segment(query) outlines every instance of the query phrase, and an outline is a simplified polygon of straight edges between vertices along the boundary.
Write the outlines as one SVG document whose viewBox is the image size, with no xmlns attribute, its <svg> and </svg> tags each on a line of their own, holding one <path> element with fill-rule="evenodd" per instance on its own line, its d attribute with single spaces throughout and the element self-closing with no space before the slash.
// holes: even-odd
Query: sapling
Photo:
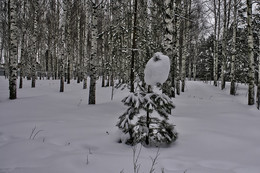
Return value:
<svg viewBox="0 0 260 173">
<path fill-rule="evenodd" d="M 130 93 L 127 97 L 125 97 L 122 101 L 128 108 L 119 118 L 117 125 L 122 132 L 126 134 L 126 140 L 121 142 L 125 142 L 127 144 L 134 145 L 138 143 L 145 145 L 153 145 L 157 146 L 161 144 L 170 143 L 177 139 L 177 133 L 174 128 L 174 126 L 168 122 L 171 111 L 174 107 L 172 100 L 168 96 L 163 93 L 157 93 L 152 90 L 152 85 L 158 85 L 158 82 L 161 86 L 166 80 L 170 70 L 169 63 L 169 58 L 161 53 L 156 53 L 153 58 L 149 60 L 145 69 L 145 81 L 148 87 L 144 87 L 138 82 L 134 93 Z M 159 70 L 164 69 L 161 71 Z"/>
</svg>

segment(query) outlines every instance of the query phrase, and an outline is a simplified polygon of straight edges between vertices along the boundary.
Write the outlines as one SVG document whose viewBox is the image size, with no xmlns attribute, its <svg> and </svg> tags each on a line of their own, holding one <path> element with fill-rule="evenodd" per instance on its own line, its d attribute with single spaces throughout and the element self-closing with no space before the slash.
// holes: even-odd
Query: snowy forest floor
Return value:
<svg viewBox="0 0 260 173">
<path fill-rule="evenodd" d="M 65 84 L 65 93 L 59 93 L 59 81 L 49 80 L 38 80 L 35 89 L 30 88 L 30 81 L 24 80 L 24 89 L 18 89 L 18 99 L 9 101 L 8 81 L 0 76 L 0 173 L 121 173 L 133 173 L 133 147 L 118 143 L 118 133 L 115 125 L 120 115 L 127 109 L 120 101 L 128 94 L 127 90 L 115 90 L 114 98 L 111 102 L 111 87 L 105 88 L 100 88 L 100 80 L 97 84 L 97 105 L 88 105 L 88 90 L 82 90 L 82 84 L 77 84 L 74 80 L 70 85 Z M 168 147 L 160 148 L 160 154 L 154 171 L 160 173 L 163 167 L 165 173 L 260 173 L 260 112 L 253 106 L 247 106 L 247 86 L 239 85 L 236 96 L 229 96 L 229 83 L 224 91 L 207 83 L 187 81 L 186 91 L 172 100 L 177 107 L 172 111 L 172 119 L 179 134 L 177 141 Z M 138 162 L 141 166 L 139 173 L 148 173 L 151 167 L 151 157 L 155 157 L 157 149 L 143 147 Z"/>
</svg>

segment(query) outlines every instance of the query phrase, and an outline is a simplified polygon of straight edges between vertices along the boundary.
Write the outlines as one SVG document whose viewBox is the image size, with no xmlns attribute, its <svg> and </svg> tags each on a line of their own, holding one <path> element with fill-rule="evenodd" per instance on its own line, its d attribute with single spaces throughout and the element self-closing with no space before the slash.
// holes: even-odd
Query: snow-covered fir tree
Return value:
<svg viewBox="0 0 260 173">
<path fill-rule="evenodd" d="M 133 145 L 137 143 L 140 143 L 144 145 L 153 145 L 157 146 L 161 144 L 167 144 L 172 142 L 177 139 L 177 133 L 173 124 L 169 123 L 168 121 L 171 114 L 171 110 L 175 107 L 172 101 L 168 96 L 163 93 L 157 93 L 152 91 L 152 87 L 150 86 L 143 88 L 141 84 L 137 84 L 135 92 L 125 97 L 122 101 L 128 108 L 119 118 L 117 125 L 119 128 L 125 135 L 124 139 L 121 139 L 121 143 L 122 142 Z M 168 67 L 169 63 L 169 58 L 161 53 L 156 53 L 148 62 L 146 66 L 145 73 L 145 80 L 146 84 L 161 84 L 165 82 L 169 74 L 170 68 Z"/>
</svg>

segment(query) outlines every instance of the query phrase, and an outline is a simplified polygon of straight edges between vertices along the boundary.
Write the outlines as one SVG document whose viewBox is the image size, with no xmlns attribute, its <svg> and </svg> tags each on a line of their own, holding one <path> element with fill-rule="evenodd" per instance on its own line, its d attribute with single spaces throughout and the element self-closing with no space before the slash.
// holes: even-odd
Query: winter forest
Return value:
<svg viewBox="0 0 260 173">
<path fill-rule="evenodd" d="M 32 173 L 39 172 L 86 173 L 102 173 L 106 172 L 133 173 L 147 172 L 154 173 L 259 173 L 260 117 L 260 0 L 42 0 L 0 0 L 0 173 Z"/>
</svg>

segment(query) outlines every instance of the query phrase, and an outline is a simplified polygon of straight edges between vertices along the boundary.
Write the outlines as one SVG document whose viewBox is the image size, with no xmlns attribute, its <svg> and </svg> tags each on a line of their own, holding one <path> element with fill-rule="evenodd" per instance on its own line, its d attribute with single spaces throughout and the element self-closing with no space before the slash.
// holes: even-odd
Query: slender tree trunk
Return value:
<svg viewBox="0 0 260 173">
<path fill-rule="evenodd" d="M 66 52 L 65 48 L 66 44 L 66 34 L 65 29 L 66 21 L 66 17 L 67 7 L 66 0 L 64 0 L 62 6 L 63 4 L 63 11 L 61 13 L 61 30 L 60 28 L 61 38 L 60 49 L 61 54 L 59 62 L 60 78 L 60 92 L 64 92 L 64 59 L 66 59 L 65 57 Z M 58 8 L 59 10 L 59 7 Z"/>
<path fill-rule="evenodd" d="M 12 100 L 17 98 L 17 88 L 16 84 L 17 76 L 17 28 L 16 21 L 15 21 L 17 16 L 16 15 L 16 1 L 14 0 L 9 0 L 8 3 L 8 9 L 9 27 L 8 25 L 9 35 L 9 99 L 13 99 Z"/>
<path fill-rule="evenodd" d="M 98 18 L 97 10 L 98 10 L 96 6 L 94 6 L 98 3 L 94 4 L 93 3 L 92 24 L 92 30 L 91 32 L 92 36 L 91 49 L 90 66 L 90 80 L 89 97 L 89 104 L 96 104 L 96 76 L 97 76 L 96 72 L 96 68 L 97 46 L 97 16 Z"/>
<path fill-rule="evenodd" d="M 135 59 L 136 45 L 137 23 L 137 13 L 138 1 L 136 0 L 134 2 L 134 18 L 133 33 L 132 48 L 131 64 L 130 77 L 130 92 L 134 92 L 134 80 L 135 78 L 134 73 L 134 69 L 135 63 L 134 65 Z"/>
<path fill-rule="evenodd" d="M 71 73 L 71 69 L 70 66 L 71 68 L 70 57 L 68 57 L 67 66 L 67 84 L 70 84 Z"/>
<path fill-rule="evenodd" d="M 193 67 L 193 80 L 196 81 L 197 71 L 197 63 L 198 49 L 198 45 L 197 41 L 198 43 L 197 39 L 198 41 L 198 36 L 195 36 L 195 41 L 196 39 L 195 44 L 195 50 L 194 54 Z"/>
<path fill-rule="evenodd" d="M 177 12 L 176 9 L 176 3 L 177 2 L 173 1 L 173 18 L 172 16 L 173 24 L 174 24 L 173 27 L 173 38 L 172 36 L 173 42 L 172 54 L 171 69 L 171 94 L 170 96 L 174 98 L 175 98 L 176 80 L 176 70 L 177 66 L 176 62 L 177 54 L 176 50 L 177 38 L 177 27 L 175 26 L 177 22 L 176 19 Z"/>
<path fill-rule="evenodd" d="M 176 0 L 176 9 L 177 13 L 176 22 L 176 47 L 175 51 L 177 56 L 176 57 L 176 94 L 179 95 L 180 95 L 180 81 L 181 77 L 180 70 L 180 54 L 181 56 L 180 51 L 180 32 L 181 26 L 180 28 L 181 20 L 180 16 L 181 14 L 181 0 Z"/>
<path fill-rule="evenodd" d="M 224 24 L 223 30 L 222 47 L 222 61 L 221 78 L 221 89 L 223 90 L 225 87 L 225 83 L 226 69 L 226 65 L 227 55 L 226 51 L 227 39 L 227 0 L 224 0 L 224 17 L 223 26 Z"/>
<path fill-rule="evenodd" d="M 192 57 L 190 54 L 189 58 L 189 62 L 188 71 L 189 69 L 188 73 L 188 77 L 189 81 L 191 81 L 192 67 Z"/>
<path fill-rule="evenodd" d="M 82 81 L 83 77 L 82 74 L 83 76 L 83 69 L 84 65 L 83 64 L 84 58 L 84 54 L 85 38 L 85 28 L 86 24 L 85 19 L 86 21 L 86 16 L 84 12 L 85 5 L 84 3 L 83 8 L 81 8 L 80 14 L 79 31 L 79 56 L 80 56 L 78 68 L 78 81 L 76 82 L 80 83 Z"/>
<path fill-rule="evenodd" d="M 173 62 L 173 28 L 174 30 L 173 21 L 173 0 L 166 0 L 164 1 L 165 11 L 164 23 L 165 25 L 165 31 L 163 41 L 163 46 L 164 52 Z M 163 85 L 163 93 L 164 93 L 170 96 L 171 94 L 171 87 L 169 83 L 171 82 L 171 79 L 169 77 L 166 82 Z M 172 68 L 171 70 L 173 70 Z M 173 80 L 172 82 L 174 82 Z"/>
<path fill-rule="evenodd" d="M 32 72 L 31 70 L 32 74 L 32 80 L 31 87 L 34 88 L 35 88 L 36 84 L 36 80 L 37 76 L 36 72 L 37 58 L 37 44 L 38 28 L 37 24 L 38 12 L 38 5 L 39 7 L 38 1 L 34 1 L 33 3 L 32 1 L 34 7 L 33 10 L 34 14 L 33 23 L 33 48 L 31 56 L 32 60 Z"/>
<path fill-rule="evenodd" d="M 216 85 L 217 83 L 216 87 L 218 85 L 219 75 L 219 71 L 218 73 L 219 69 L 218 67 L 219 63 L 219 45 L 221 26 L 221 7 L 220 9 L 221 5 L 221 0 L 218 0 L 218 13 L 217 11 L 218 16 L 217 14 L 218 20 L 217 34 L 216 47 L 216 83 L 217 81 Z"/>
<path fill-rule="evenodd" d="M 214 60 L 214 69 L 213 73 L 214 77 L 214 86 L 217 86 L 218 74 L 218 55 L 217 48 L 218 44 L 217 39 L 217 32 L 218 18 L 217 9 L 216 0 L 214 0 L 214 22 L 215 20 L 214 27 L 214 54 L 213 52 Z"/>
<path fill-rule="evenodd" d="M 64 92 L 64 69 L 63 60 L 62 59 L 64 58 L 61 58 L 60 63 L 60 92 Z M 64 56 L 63 54 L 62 56 Z"/>
<path fill-rule="evenodd" d="M 257 94 L 257 107 L 259 111 L 260 108 L 260 54 L 258 54 L 258 79 Z M 258 52 L 260 52 L 260 30 L 258 30 Z"/>
<path fill-rule="evenodd" d="M 255 103 L 255 98 L 254 85 L 255 87 L 254 81 L 255 77 L 254 76 L 254 59 L 253 44 L 253 40 L 252 23 L 252 0 L 247 0 L 247 12 L 248 36 L 248 50 L 249 64 L 248 81 L 249 85 L 248 90 L 248 105 L 254 105 Z"/>
<path fill-rule="evenodd" d="M 186 72 L 186 62 L 188 51 L 188 47 L 189 31 L 189 22 L 190 24 L 189 19 L 190 7 L 191 3 L 190 5 L 190 0 L 185 0 L 185 4 L 186 8 L 185 13 L 185 19 L 186 17 L 184 24 L 184 29 L 185 27 L 184 31 L 185 29 L 183 36 L 183 45 L 182 62 L 182 71 L 181 78 L 182 84 L 181 91 L 184 92 L 185 88 Z"/>
<path fill-rule="evenodd" d="M 234 15 L 233 26 L 233 30 L 232 47 L 232 53 L 231 70 L 231 75 L 230 73 L 231 82 L 230 93 L 231 95 L 235 95 L 236 94 L 235 91 L 236 93 L 235 84 L 235 67 L 236 51 L 236 36 L 237 30 L 236 32 L 237 28 L 237 0 L 234 0 Z"/>
<path fill-rule="evenodd" d="M 258 80 L 257 95 L 257 100 L 258 104 L 257 102 L 257 108 L 260 109 L 260 55 L 258 55 Z M 259 41 L 260 39 L 260 35 L 258 35 Z M 260 49 L 260 43 L 259 45 L 259 51 Z"/>
<path fill-rule="evenodd" d="M 24 38 L 25 40 L 24 32 L 22 36 L 21 47 L 21 51 L 20 66 L 20 75 L 19 88 L 22 88 L 23 87 L 23 83 L 24 69 L 24 63 L 25 51 L 24 46 L 25 48 L 25 43 Z"/>
</svg>

